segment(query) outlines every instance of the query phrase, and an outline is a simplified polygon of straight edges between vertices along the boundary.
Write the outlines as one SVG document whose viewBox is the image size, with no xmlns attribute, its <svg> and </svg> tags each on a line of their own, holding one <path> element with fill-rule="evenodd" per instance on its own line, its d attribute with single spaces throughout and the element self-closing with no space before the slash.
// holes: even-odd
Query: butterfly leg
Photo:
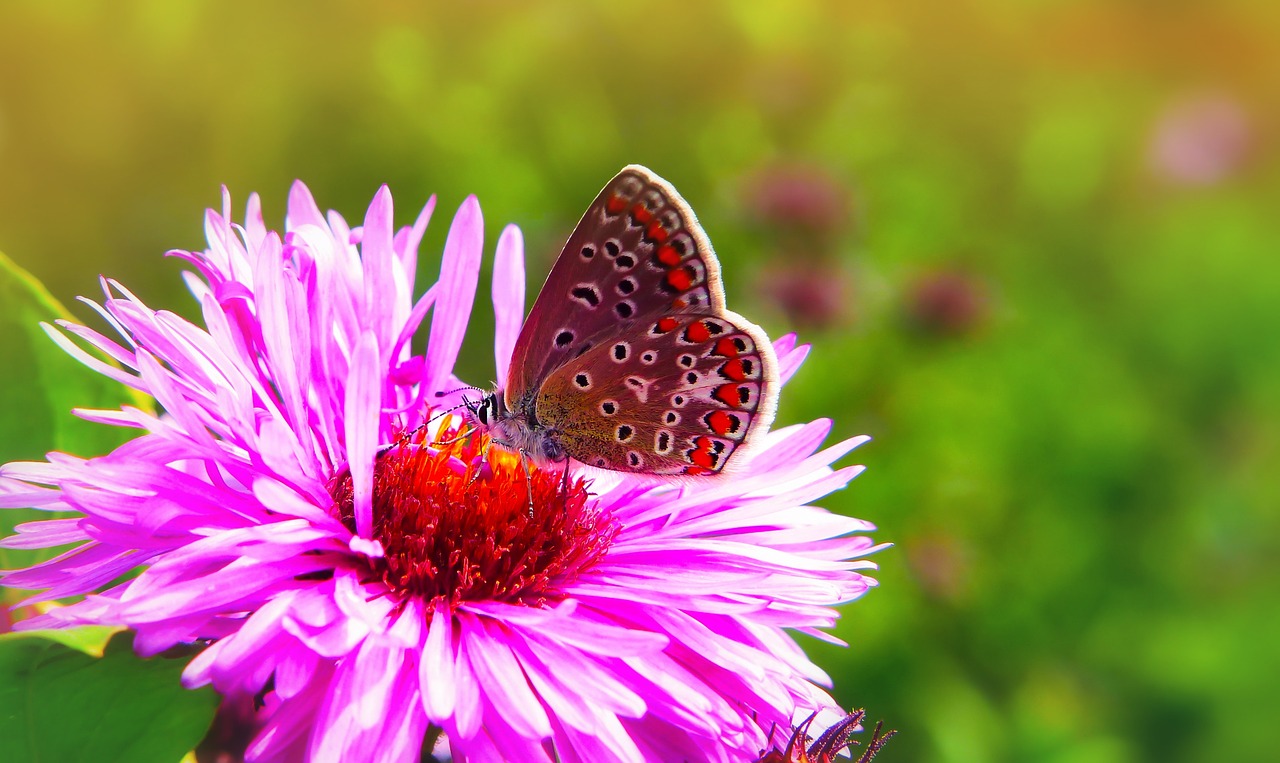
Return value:
<svg viewBox="0 0 1280 763">
<path fill-rule="evenodd" d="M 520 462 L 524 470 L 526 478 L 526 485 L 528 497 L 527 509 L 529 518 L 533 519 L 534 509 L 532 490 L 532 479 L 529 464 L 530 460 L 528 450 L 521 448 L 518 450 Z"/>
<path fill-rule="evenodd" d="M 569 475 L 568 473 L 570 461 L 567 457 L 564 459 L 561 478 L 561 495 L 567 498 L 569 490 Z"/>
<path fill-rule="evenodd" d="M 469 490 L 482 476 L 487 473 L 492 477 L 492 471 L 489 465 L 488 458 L 490 450 L 494 446 L 494 441 L 490 440 L 484 444 L 483 448 L 473 461 L 473 466 L 474 470 L 471 478 L 467 486 Z"/>
</svg>

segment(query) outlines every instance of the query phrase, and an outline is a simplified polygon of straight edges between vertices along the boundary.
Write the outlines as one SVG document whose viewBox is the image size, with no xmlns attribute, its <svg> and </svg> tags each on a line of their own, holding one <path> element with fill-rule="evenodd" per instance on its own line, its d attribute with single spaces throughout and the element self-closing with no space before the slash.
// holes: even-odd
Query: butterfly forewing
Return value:
<svg viewBox="0 0 1280 763">
<path fill-rule="evenodd" d="M 676 313 L 650 316 L 630 331 L 615 335 L 552 373 L 543 383 L 536 404 L 540 420 L 554 423 L 557 436 L 571 457 L 588 465 L 628 472 L 668 475 L 700 475 L 721 473 L 732 455 L 756 432 L 766 430 L 772 418 L 777 374 L 772 348 L 761 329 L 735 314 L 723 310 L 718 313 Z"/>
<path fill-rule="evenodd" d="M 772 346 L 761 328 L 725 308 L 719 265 L 706 236 L 690 208 L 669 184 L 643 167 L 631 165 L 609 182 L 589 207 L 553 267 L 518 338 L 502 396 L 506 408 L 495 409 L 494 441 L 537 458 L 559 460 L 567 456 L 587 465 L 640 474 L 671 475 L 710 475 L 724 472 L 731 457 L 771 424 L 779 382 Z"/>
<path fill-rule="evenodd" d="M 540 383 L 558 368 L 600 346 L 609 336 L 624 334 L 658 316 L 698 313 L 714 315 L 724 312 L 724 300 L 718 265 L 707 239 L 690 208 L 668 183 L 641 166 L 628 166 L 604 187 L 578 224 L 544 284 L 517 341 L 504 391 L 508 404 L 515 408 L 530 402 Z"/>
</svg>

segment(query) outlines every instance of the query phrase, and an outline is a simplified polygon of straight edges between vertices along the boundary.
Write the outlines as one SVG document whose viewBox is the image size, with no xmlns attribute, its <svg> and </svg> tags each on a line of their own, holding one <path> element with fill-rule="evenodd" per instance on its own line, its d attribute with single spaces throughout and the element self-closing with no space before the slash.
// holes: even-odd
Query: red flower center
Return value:
<svg viewBox="0 0 1280 763">
<path fill-rule="evenodd" d="M 562 586 L 598 562 L 620 530 L 612 518 L 594 508 L 581 478 L 563 479 L 560 468 L 544 469 L 521 463 L 520 457 L 491 446 L 488 436 L 477 434 L 460 438 L 457 428 L 443 429 L 437 443 L 426 442 L 420 430 L 378 455 L 373 485 L 373 537 L 381 542 L 386 556 L 371 562 L 370 571 L 393 591 L 427 600 L 443 599 L 452 605 L 469 600 L 495 600 L 538 607 L 561 597 Z M 338 517 L 355 532 L 351 475 L 344 471 L 329 485 Z"/>
</svg>

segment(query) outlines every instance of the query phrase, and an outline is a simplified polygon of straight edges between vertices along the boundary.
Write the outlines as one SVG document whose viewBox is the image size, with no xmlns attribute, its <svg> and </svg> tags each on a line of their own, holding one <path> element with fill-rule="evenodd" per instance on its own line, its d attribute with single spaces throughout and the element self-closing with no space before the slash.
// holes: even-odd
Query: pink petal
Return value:
<svg viewBox="0 0 1280 763">
<path fill-rule="evenodd" d="M 287 205 L 286 220 L 286 229 L 294 230 L 304 225 L 311 225 L 319 227 L 328 227 L 325 220 L 307 186 L 301 181 L 295 181 L 290 188 Z"/>
<path fill-rule="evenodd" d="M 647 654 L 660 650 L 667 645 L 666 638 L 660 634 L 641 631 L 594 621 L 581 616 L 571 617 L 548 616 L 546 610 L 538 610 L 526 607 L 517 607 L 496 602 L 484 602 L 463 606 L 466 610 L 487 613 L 496 619 L 520 625 L 525 628 L 533 627 L 547 633 L 552 633 L 564 643 L 591 653 L 612 656 L 630 656 Z"/>
<path fill-rule="evenodd" d="M 399 294 L 393 271 L 395 253 L 393 239 L 393 206 L 390 191 L 384 184 L 378 190 L 366 213 L 361 248 L 361 260 L 364 270 L 364 298 L 367 314 L 365 327 L 375 330 L 379 334 L 390 331 L 394 324 L 395 312 Z M 379 335 L 379 347 L 384 353 L 392 341 L 392 337 Z"/>
<path fill-rule="evenodd" d="M 434 304 L 438 292 L 439 284 L 434 284 L 420 297 L 411 310 L 409 317 L 401 331 L 393 348 L 390 358 L 398 360 L 402 357 L 404 349 L 408 346 L 413 336 L 427 312 Z"/>
<path fill-rule="evenodd" d="M 437 202 L 436 196 L 432 195 L 420 212 L 412 227 L 398 232 L 395 241 L 396 252 L 405 275 L 410 294 L 413 290 L 418 256 L 418 249 L 423 236 L 431 218 Z"/>
<path fill-rule="evenodd" d="M 509 637 L 499 624 L 493 623 L 486 626 L 485 621 L 476 619 L 476 628 L 463 630 L 471 663 L 480 684 L 486 688 L 485 695 L 506 723 L 518 734 L 528 739 L 540 739 L 550 736 L 551 728 L 546 712 L 534 694 L 506 642 Z"/>
<path fill-rule="evenodd" d="M 388 703 L 390 699 L 391 687 L 398 674 L 398 668 L 405 658 L 405 653 L 397 648 L 390 648 L 369 638 L 355 655 L 353 668 L 354 678 L 353 693 L 357 699 L 354 709 L 355 720 L 361 728 L 368 729 L 375 727 L 386 716 L 404 711 L 401 707 L 389 712 Z"/>
<path fill-rule="evenodd" d="M 373 334 L 366 332 L 361 335 L 352 358 L 351 371 L 347 381 L 345 430 L 348 464 L 352 478 L 354 497 L 354 510 L 358 535 L 367 538 L 372 536 L 372 493 L 374 464 L 378 442 L 382 389 L 377 339 Z"/>
<path fill-rule="evenodd" d="M 30 549 L 51 547 L 88 540 L 88 536 L 80 526 L 83 519 L 73 518 L 33 521 L 19 524 L 15 527 L 16 535 L 0 539 L 0 548 Z"/>
<path fill-rule="evenodd" d="M 300 286 L 289 270 L 274 263 L 259 270 L 256 276 L 261 288 L 258 294 L 258 305 L 262 331 L 277 392 L 281 395 L 291 425 L 295 428 L 306 427 L 308 420 L 304 399 L 306 390 L 311 387 L 308 372 L 311 362 L 311 348 L 310 323 Z"/>
<path fill-rule="evenodd" d="M 457 732 L 464 739 L 470 739 L 481 731 L 484 719 L 482 693 L 478 678 L 473 671 L 467 647 L 468 641 L 462 633 L 455 640 L 455 707 L 452 719 L 455 723 Z M 478 627 L 475 616 L 464 612 L 457 614 L 457 619 L 464 633 L 468 630 Z"/>
<path fill-rule="evenodd" d="M 483 220 L 478 200 L 470 195 L 463 203 L 455 216 L 446 240 L 439 282 L 439 290 L 427 347 L 427 376 L 423 384 L 427 390 L 440 391 L 442 384 L 452 370 L 460 349 L 474 300 L 483 248 Z"/>
<path fill-rule="evenodd" d="M 774 342 L 774 348 L 778 361 L 778 371 L 780 384 L 785 385 L 799 369 L 808 355 L 811 348 L 808 344 L 796 346 L 796 335 L 791 333 Z"/>
<path fill-rule="evenodd" d="M 420 687 L 425 711 L 432 720 L 440 722 L 452 715 L 455 706 L 457 689 L 456 685 L 452 625 L 452 615 L 447 606 L 439 605 L 434 610 L 420 660 Z"/>
<path fill-rule="evenodd" d="M 494 347 L 497 374 L 496 378 L 502 385 L 507 378 L 509 362 L 524 320 L 525 284 L 523 239 L 520 228 L 509 224 L 503 231 L 497 244 L 492 279 L 492 296 L 495 314 Z"/>
</svg>

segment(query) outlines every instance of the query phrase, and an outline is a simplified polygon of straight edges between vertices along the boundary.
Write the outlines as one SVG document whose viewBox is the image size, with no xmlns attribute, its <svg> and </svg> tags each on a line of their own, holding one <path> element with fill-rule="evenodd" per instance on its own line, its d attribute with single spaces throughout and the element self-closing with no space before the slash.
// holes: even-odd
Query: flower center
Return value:
<svg viewBox="0 0 1280 763">
<path fill-rule="evenodd" d="M 371 572 L 394 591 L 426 600 L 445 599 L 451 606 L 466 600 L 495 600 L 538 607 L 561 596 L 558 590 L 603 557 L 619 530 L 612 518 L 594 509 L 581 478 L 564 480 L 560 468 L 544 470 L 521 462 L 520 457 L 491 446 L 488 435 L 459 436 L 458 428 L 442 428 L 437 443 L 425 441 L 421 429 L 378 455 L 373 484 L 373 537 L 382 543 L 385 557 L 371 561 Z M 350 530 L 355 531 L 352 479 L 345 470 L 329 485 L 337 515 Z"/>
</svg>

